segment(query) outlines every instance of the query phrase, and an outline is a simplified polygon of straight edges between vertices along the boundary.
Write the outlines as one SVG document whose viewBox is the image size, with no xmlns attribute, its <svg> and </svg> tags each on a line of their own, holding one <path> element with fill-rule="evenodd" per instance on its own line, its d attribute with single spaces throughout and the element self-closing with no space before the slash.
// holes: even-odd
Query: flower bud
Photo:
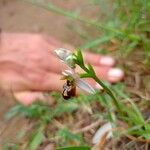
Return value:
<svg viewBox="0 0 150 150">
<path fill-rule="evenodd" d="M 55 50 L 55 52 L 58 58 L 66 64 L 71 68 L 75 68 L 75 63 L 73 53 L 69 50 L 63 48 L 59 48 Z"/>
</svg>

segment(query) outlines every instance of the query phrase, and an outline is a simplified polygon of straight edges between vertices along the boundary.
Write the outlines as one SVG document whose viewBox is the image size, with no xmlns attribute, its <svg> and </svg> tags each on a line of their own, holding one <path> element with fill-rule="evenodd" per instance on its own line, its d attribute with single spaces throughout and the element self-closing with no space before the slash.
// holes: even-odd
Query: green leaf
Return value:
<svg viewBox="0 0 150 150">
<path fill-rule="evenodd" d="M 114 37 L 112 36 L 108 35 L 110 36 L 103 36 L 98 38 L 94 40 L 93 39 L 89 41 L 82 46 L 81 45 L 81 49 L 87 49 L 92 48 L 102 43 L 107 42 Z"/>
<path fill-rule="evenodd" d="M 138 43 L 139 42 L 135 41 L 131 43 L 127 46 L 127 47 L 125 51 L 124 56 L 127 57 L 137 45 Z"/>
<path fill-rule="evenodd" d="M 37 131 L 36 129 L 37 132 L 33 135 L 30 143 L 29 144 L 29 150 L 36 150 L 38 147 L 42 142 L 44 138 L 44 132 L 43 134 L 44 129 L 44 126 L 41 126 Z"/>
<path fill-rule="evenodd" d="M 60 148 L 56 150 L 90 150 L 92 149 L 88 147 L 84 147 L 80 146 L 82 147 L 72 147 Z"/>
<path fill-rule="evenodd" d="M 137 115 L 140 122 L 143 123 L 144 123 L 144 119 L 142 115 L 142 114 L 138 108 L 134 103 L 135 102 L 131 102 L 133 101 L 129 99 L 129 103 L 130 102 L 133 109 L 135 113 L 135 115 Z"/>
<path fill-rule="evenodd" d="M 91 75 L 87 73 L 81 73 L 80 76 L 80 78 L 87 78 L 91 77 Z"/>
<path fill-rule="evenodd" d="M 66 141 L 71 141 L 69 140 L 74 141 L 81 141 L 82 140 L 80 136 L 76 134 L 74 134 L 70 131 L 68 130 L 70 129 L 64 128 L 62 129 L 60 129 L 57 134 L 59 136 L 62 138 L 68 140 Z"/>
<path fill-rule="evenodd" d="M 77 64 L 83 66 L 84 66 L 83 56 L 82 53 L 80 49 L 77 49 L 77 56 L 76 54 L 77 58 Z"/>
<path fill-rule="evenodd" d="M 19 105 L 21 104 L 17 105 L 13 107 L 5 114 L 5 118 L 8 119 L 10 119 L 18 114 L 22 109 L 23 105 Z"/>
<path fill-rule="evenodd" d="M 19 144 L 10 143 L 6 143 L 1 147 L 3 147 L 2 150 L 19 150 Z"/>
<path fill-rule="evenodd" d="M 96 74 L 94 69 L 92 65 L 90 64 L 88 64 L 89 73 L 92 75 L 95 75 Z"/>
</svg>

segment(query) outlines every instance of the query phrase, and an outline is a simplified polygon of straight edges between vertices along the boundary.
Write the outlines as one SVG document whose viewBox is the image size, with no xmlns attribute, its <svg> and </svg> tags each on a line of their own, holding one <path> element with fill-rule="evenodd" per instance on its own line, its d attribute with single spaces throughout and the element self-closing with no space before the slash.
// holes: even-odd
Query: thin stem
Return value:
<svg viewBox="0 0 150 150">
<path fill-rule="evenodd" d="M 104 88 L 109 95 L 113 100 L 115 105 L 119 111 L 121 111 L 120 106 L 120 105 L 117 100 L 113 93 L 101 80 L 96 76 L 92 78 L 94 79 L 94 80 Z"/>
<path fill-rule="evenodd" d="M 109 95 L 113 100 L 115 105 L 120 112 L 122 112 L 120 108 L 120 105 L 113 93 L 100 79 L 95 75 L 97 74 L 92 74 L 91 77 L 92 78 L 100 85 L 104 88 Z M 82 66 L 80 66 L 85 72 L 89 74 L 89 72 L 88 67 L 87 69 L 85 65 Z"/>
</svg>

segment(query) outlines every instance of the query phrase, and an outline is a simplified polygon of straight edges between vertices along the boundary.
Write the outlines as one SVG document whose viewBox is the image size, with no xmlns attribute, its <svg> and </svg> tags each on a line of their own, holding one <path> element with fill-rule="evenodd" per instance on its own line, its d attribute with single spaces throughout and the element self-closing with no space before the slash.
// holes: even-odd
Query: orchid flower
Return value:
<svg viewBox="0 0 150 150">
<path fill-rule="evenodd" d="M 66 70 L 62 72 L 63 75 L 67 77 L 71 77 L 75 82 L 76 86 L 88 93 L 92 94 L 96 93 L 96 90 L 89 84 L 83 79 L 81 79 L 77 73 L 76 73 L 74 69 L 75 69 L 75 63 L 74 58 L 75 60 L 73 53 L 70 51 L 66 49 L 60 48 L 58 49 L 56 49 L 55 52 L 58 58 L 69 67 L 69 70 Z"/>
<path fill-rule="evenodd" d="M 76 86 L 88 93 L 91 94 L 92 94 L 96 93 L 95 89 L 89 84 L 84 80 L 79 77 L 78 74 L 74 73 L 76 72 L 72 70 L 65 70 L 65 71 L 61 73 L 65 76 L 73 77 L 72 78 L 74 79 Z"/>
</svg>

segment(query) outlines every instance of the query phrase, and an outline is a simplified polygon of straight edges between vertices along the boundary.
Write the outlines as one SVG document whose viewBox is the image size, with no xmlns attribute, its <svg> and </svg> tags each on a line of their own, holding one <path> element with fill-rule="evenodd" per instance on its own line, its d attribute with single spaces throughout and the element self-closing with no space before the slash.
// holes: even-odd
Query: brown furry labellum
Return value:
<svg viewBox="0 0 150 150">
<path fill-rule="evenodd" d="M 74 81 L 67 80 L 65 84 L 63 86 L 63 90 L 62 95 L 65 100 L 67 100 L 75 96 L 76 94 L 76 87 Z"/>
</svg>

